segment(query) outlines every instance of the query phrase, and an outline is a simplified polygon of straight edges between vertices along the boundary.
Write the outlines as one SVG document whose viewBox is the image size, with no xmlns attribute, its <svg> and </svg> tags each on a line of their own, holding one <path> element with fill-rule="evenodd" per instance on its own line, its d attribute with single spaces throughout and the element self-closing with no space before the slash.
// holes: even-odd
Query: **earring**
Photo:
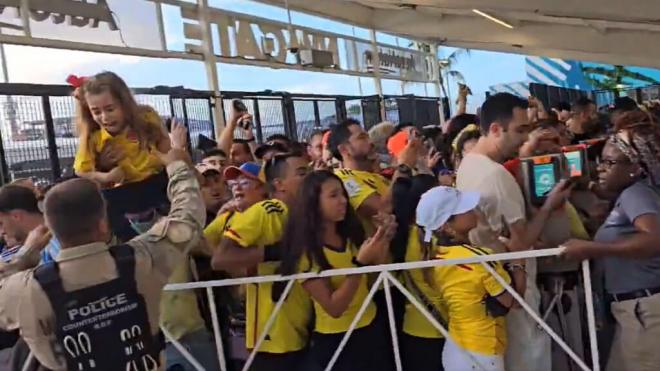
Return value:
<svg viewBox="0 0 660 371">
<path fill-rule="evenodd" d="M 629 174 L 630 178 L 633 178 L 637 176 L 637 174 L 633 173 L 631 173 Z"/>
</svg>

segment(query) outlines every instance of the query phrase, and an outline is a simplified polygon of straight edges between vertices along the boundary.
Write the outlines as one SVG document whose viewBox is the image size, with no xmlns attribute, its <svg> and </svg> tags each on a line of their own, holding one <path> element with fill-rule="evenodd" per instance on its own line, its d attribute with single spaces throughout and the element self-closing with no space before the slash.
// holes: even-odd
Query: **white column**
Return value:
<svg viewBox="0 0 660 371">
<path fill-rule="evenodd" d="M 215 101 L 213 113 L 215 126 L 216 141 L 218 140 L 221 133 L 225 126 L 225 119 L 222 113 L 222 99 L 219 87 L 219 81 L 217 67 L 217 63 L 214 52 L 212 35 L 211 30 L 211 26 L 208 20 L 207 9 L 208 11 L 208 0 L 198 0 L 198 14 L 200 26 L 202 30 L 202 44 L 204 60 L 209 88 L 214 96 Z"/>
<path fill-rule="evenodd" d="M 380 103 L 379 101 L 381 115 L 381 119 L 385 121 L 385 107 L 383 97 L 383 93 L 381 79 L 380 67 L 379 52 L 376 39 L 376 31 L 371 28 L 370 32 L 372 48 L 372 59 L 374 80 L 377 94 L 380 98 Z"/>
</svg>

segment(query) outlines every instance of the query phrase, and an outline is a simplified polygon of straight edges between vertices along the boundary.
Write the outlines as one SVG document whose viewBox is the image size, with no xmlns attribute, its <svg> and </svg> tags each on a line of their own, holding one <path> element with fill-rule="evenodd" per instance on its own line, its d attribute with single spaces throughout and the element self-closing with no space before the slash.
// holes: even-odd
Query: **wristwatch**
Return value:
<svg viewBox="0 0 660 371">
<path fill-rule="evenodd" d="M 401 164 L 397 166 L 397 171 L 403 175 L 410 176 L 412 176 L 412 172 L 413 174 L 412 168 L 405 164 Z"/>
</svg>

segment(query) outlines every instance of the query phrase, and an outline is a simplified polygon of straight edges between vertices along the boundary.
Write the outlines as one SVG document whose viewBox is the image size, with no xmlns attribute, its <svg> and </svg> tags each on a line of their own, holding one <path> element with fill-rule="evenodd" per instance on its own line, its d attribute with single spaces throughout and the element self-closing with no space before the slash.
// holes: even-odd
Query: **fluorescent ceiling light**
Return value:
<svg viewBox="0 0 660 371">
<path fill-rule="evenodd" d="M 496 23 L 501 25 L 507 28 L 511 29 L 515 28 L 512 25 L 506 22 L 486 13 L 481 11 L 477 9 L 472 9 L 473 12 Z"/>
</svg>

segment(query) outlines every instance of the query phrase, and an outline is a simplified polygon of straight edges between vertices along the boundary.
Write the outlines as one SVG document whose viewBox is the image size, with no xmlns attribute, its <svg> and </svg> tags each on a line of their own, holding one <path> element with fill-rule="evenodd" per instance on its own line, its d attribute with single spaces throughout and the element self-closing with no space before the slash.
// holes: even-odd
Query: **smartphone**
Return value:
<svg viewBox="0 0 660 371">
<path fill-rule="evenodd" d="M 167 118 L 165 122 L 165 126 L 168 132 L 171 132 L 172 122 L 172 118 Z"/>
<path fill-rule="evenodd" d="M 244 103 L 240 100 L 235 98 L 232 102 L 233 109 L 237 112 L 245 113 L 249 112 L 247 108 Z M 252 124 L 251 120 L 240 120 L 238 123 L 239 127 L 243 128 L 244 129 L 248 129 L 250 128 Z"/>
<path fill-rule="evenodd" d="M 554 163 L 545 163 L 543 164 L 535 164 L 533 168 L 534 187 L 535 197 L 540 198 L 546 196 L 553 188 L 557 181 L 555 175 Z"/>
<path fill-rule="evenodd" d="M 584 174 L 582 153 L 579 151 L 574 151 L 570 152 L 565 152 L 564 155 L 567 161 L 569 173 L 571 177 L 580 177 Z"/>
</svg>

